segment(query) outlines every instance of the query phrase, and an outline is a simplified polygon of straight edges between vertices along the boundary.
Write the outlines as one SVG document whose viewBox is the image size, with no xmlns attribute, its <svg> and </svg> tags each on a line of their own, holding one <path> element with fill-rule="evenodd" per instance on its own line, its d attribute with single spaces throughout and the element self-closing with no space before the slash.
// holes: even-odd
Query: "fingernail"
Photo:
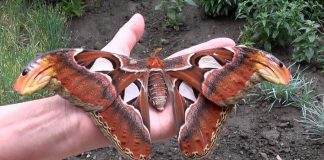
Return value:
<svg viewBox="0 0 324 160">
<path fill-rule="evenodd" d="M 143 16 L 141 14 L 137 13 L 133 15 L 127 23 L 127 25 L 131 26 L 130 27 L 137 24 L 138 22 L 139 24 L 139 20 L 140 22 L 142 18 L 143 20 Z"/>
</svg>

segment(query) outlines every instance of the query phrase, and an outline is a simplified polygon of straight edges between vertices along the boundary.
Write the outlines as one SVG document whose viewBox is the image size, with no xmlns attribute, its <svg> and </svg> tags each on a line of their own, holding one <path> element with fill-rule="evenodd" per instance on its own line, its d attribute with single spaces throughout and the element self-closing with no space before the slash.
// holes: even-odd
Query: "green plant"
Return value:
<svg viewBox="0 0 324 160">
<path fill-rule="evenodd" d="M 172 27 L 176 30 L 178 31 L 184 20 L 184 16 L 182 14 L 183 7 L 187 4 L 193 5 L 195 6 L 196 4 L 191 0 L 160 0 L 158 4 L 155 6 L 155 10 L 162 10 L 165 16 L 165 20 L 164 27 Z"/>
<path fill-rule="evenodd" d="M 11 103 L 42 97 L 51 94 L 47 91 L 42 92 L 35 96 L 22 97 L 14 93 L 12 89 L 12 84 L 19 75 L 22 69 L 29 61 L 35 57 L 37 53 L 40 53 L 45 51 L 64 47 L 66 40 L 64 37 L 65 31 L 64 26 L 66 21 L 66 17 L 58 7 L 52 7 L 44 5 L 41 1 L 33 1 L 30 5 L 26 5 L 24 0 L 10 1 L 10 0 L 0 2 L 0 77 L 0 105 Z"/>
<path fill-rule="evenodd" d="M 84 6 L 82 2 L 82 0 L 59 0 L 59 4 L 68 15 L 70 15 L 79 17 L 83 15 L 84 11 Z"/>
<path fill-rule="evenodd" d="M 259 85 L 260 91 L 261 89 L 260 99 L 265 100 L 269 103 L 270 107 L 268 108 L 270 109 L 276 104 L 280 104 L 284 106 L 292 105 L 301 108 L 306 105 L 309 105 L 316 101 L 314 94 L 314 80 L 312 79 L 308 79 L 304 76 L 302 76 L 303 71 L 299 71 L 299 69 L 298 69 L 293 76 L 292 79 L 288 85 L 276 85 L 269 83 L 266 82 Z"/>
<path fill-rule="evenodd" d="M 304 14 L 306 19 L 314 21 L 322 25 L 323 27 L 324 23 L 324 1 L 322 1 L 322 4 L 317 1 L 311 0 L 309 1 L 305 1 L 304 3 L 305 5 L 303 10 L 303 14 Z"/>
<path fill-rule="evenodd" d="M 297 3 L 289 3 L 288 1 L 276 0 L 271 1 L 261 0 L 247 0 L 240 3 L 237 17 L 240 18 L 247 18 L 247 24 L 248 32 L 244 32 L 246 36 L 251 38 L 255 42 L 257 42 L 257 45 L 262 45 L 266 50 L 270 51 L 272 47 L 277 45 L 284 46 L 288 43 L 292 41 L 296 23 L 300 23 L 301 19 L 303 18 L 300 14 L 302 10 L 301 4 Z"/>
<path fill-rule="evenodd" d="M 234 15 L 238 5 L 239 0 L 199 0 L 200 5 L 203 9 L 206 14 L 213 17 L 222 16 Z"/>
<path fill-rule="evenodd" d="M 293 51 L 294 51 L 293 58 L 295 61 L 300 62 L 305 61 L 310 62 L 313 57 L 315 56 L 315 52 L 319 52 L 320 42 L 323 37 L 323 35 L 317 34 L 317 30 L 315 30 L 321 26 L 313 21 L 307 20 L 306 20 L 302 27 L 297 30 L 296 34 L 296 38 L 292 41 Z"/>
<path fill-rule="evenodd" d="M 307 132 L 305 133 L 312 136 L 309 138 L 316 139 L 323 139 L 324 137 L 324 101 L 322 102 L 317 102 L 310 104 L 312 105 L 304 106 L 302 109 L 302 118 L 299 120 L 298 121 L 302 123 L 307 129 Z"/>
<path fill-rule="evenodd" d="M 323 37 L 317 33 L 320 26 L 315 22 L 304 18 L 310 17 L 310 13 L 306 16 L 302 12 L 316 5 L 310 6 L 302 0 L 293 1 L 291 2 L 287 0 L 274 0 L 270 1 L 264 0 L 246 0 L 239 3 L 238 13 L 237 18 L 247 18 L 247 24 L 240 38 L 243 43 L 248 40 L 253 41 L 257 47 L 263 46 L 264 50 L 271 51 L 272 47 L 281 46 L 286 46 L 291 45 L 294 49 L 294 59 L 299 62 L 304 61 L 311 61 L 315 57 L 320 45 L 320 39 Z M 321 11 L 314 12 L 318 16 Z M 314 15 L 314 17 L 319 17 Z"/>
<path fill-rule="evenodd" d="M 315 1 L 322 5 L 324 5 L 324 0 L 313 0 Z"/>
</svg>

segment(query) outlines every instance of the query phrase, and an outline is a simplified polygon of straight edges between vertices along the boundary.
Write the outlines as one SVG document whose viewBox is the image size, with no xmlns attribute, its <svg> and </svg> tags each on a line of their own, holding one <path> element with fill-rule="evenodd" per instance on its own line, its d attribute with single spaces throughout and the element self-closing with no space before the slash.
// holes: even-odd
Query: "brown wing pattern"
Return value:
<svg viewBox="0 0 324 160">
<path fill-rule="evenodd" d="M 122 99 L 118 97 L 111 106 L 106 109 L 105 111 L 101 112 L 91 112 L 90 115 L 102 131 L 106 137 L 112 141 L 115 146 L 120 152 L 123 155 L 131 159 L 150 159 L 150 136 L 148 128 L 144 125 L 143 120 L 140 113 L 134 106 L 124 103 Z"/>
<path fill-rule="evenodd" d="M 208 56 L 214 58 L 215 62 L 221 67 L 232 61 L 234 54 L 224 49 L 214 49 L 212 50 L 207 50 L 188 55 L 178 57 L 166 60 L 167 73 L 178 80 L 176 80 L 173 87 L 174 93 L 174 109 L 175 117 L 178 129 L 178 141 L 180 149 L 184 157 L 192 159 L 197 158 L 204 158 L 213 150 L 221 126 L 225 120 L 227 113 L 229 113 L 232 107 L 221 107 L 210 101 L 201 94 L 202 90 L 202 84 L 206 77 L 203 76 L 210 70 L 218 70 L 222 68 L 202 68 L 199 66 L 199 62 L 203 57 Z M 191 86 L 199 93 L 197 98 L 194 102 L 183 97 L 179 91 L 179 86 L 182 80 Z"/>
<path fill-rule="evenodd" d="M 216 105 L 210 101 L 200 94 L 195 102 L 184 108 L 186 108 L 185 112 L 185 116 L 183 124 L 181 125 L 178 134 L 178 141 L 180 149 L 183 155 L 187 158 L 203 158 L 209 154 L 214 149 L 218 135 L 222 125 L 224 122 L 228 113 L 230 112 L 232 108 L 231 106 L 227 107 L 220 107 Z M 188 105 L 185 103 L 178 103 L 177 107 L 181 107 L 180 105 Z"/>
<path fill-rule="evenodd" d="M 128 65 L 120 62 L 127 58 L 126 57 L 109 54 L 105 52 L 89 50 L 75 49 L 66 49 L 48 52 L 37 58 L 28 65 L 23 73 L 17 80 L 14 87 L 17 92 L 23 94 L 30 94 L 47 86 L 49 86 L 62 96 L 77 106 L 82 108 L 89 113 L 92 118 L 101 129 L 105 136 L 110 139 L 119 151 L 128 158 L 135 159 L 149 159 L 150 151 L 149 118 L 147 101 L 144 88 L 139 82 L 146 78 L 140 73 L 133 73 L 121 69 L 122 65 Z M 120 95 L 126 87 L 136 81 L 137 81 L 141 95 L 128 104 L 123 101 Z M 97 58 L 105 58 L 111 62 L 114 69 L 111 71 L 98 71 L 96 72 L 89 70 Z"/>
<path fill-rule="evenodd" d="M 78 64 L 87 68 L 90 69 L 91 67 L 98 58 L 104 58 L 111 62 L 112 66 L 113 67 L 111 71 L 98 71 L 96 72 L 100 72 L 109 76 L 111 80 L 111 82 L 116 90 L 118 96 L 130 83 L 131 83 L 138 79 L 140 77 L 142 77 L 143 71 L 141 73 L 140 71 L 136 71 L 135 66 L 138 65 L 138 69 L 142 69 L 143 70 L 143 66 L 139 66 L 143 64 L 144 63 L 138 63 L 138 60 L 132 59 L 126 56 L 114 54 L 102 51 L 90 50 L 85 50 L 80 53 L 76 55 L 75 54 L 75 59 Z M 132 68 L 134 69 L 125 70 L 125 68 Z"/>
<path fill-rule="evenodd" d="M 175 82 L 174 89 L 175 117 L 178 128 L 178 140 L 181 151 L 186 158 L 203 158 L 211 152 L 215 145 L 217 136 L 222 124 L 225 120 L 227 113 L 231 111 L 233 105 L 243 98 L 250 89 L 256 84 L 264 80 L 279 84 L 287 84 L 290 78 L 290 74 L 287 68 L 278 60 L 274 57 L 260 50 L 242 47 L 232 47 L 226 48 L 211 49 L 187 55 L 165 60 L 166 72 L 172 77 L 188 84 L 199 94 L 196 100 L 190 104 L 178 91 L 178 86 Z"/>
<path fill-rule="evenodd" d="M 165 69 L 167 73 L 173 77 L 177 78 L 186 82 L 195 89 L 200 92 L 202 91 L 202 82 L 205 80 L 204 75 L 205 73 L 214 68 L 202 68 L 199 66 L 199 62 L 203 57 L 210 56 L 221 66 L 223 66 L 228 63 L 231 62 L 234 55 L 233 53 L 225 49 L 221 48 L 216 48 L 218 49 L 213 49 L 201 51 L 196 53 L 185 55 L 165 60 Z"/>
<path fill-rule="evenodd" d="M 145 73 L 132 73 L 134 72 L 122 70 L 121 67 L 125 67 L 127 64 L 127 57 L 123 56 L 108 54 L 104 52 L 98 52 L 89 50 L 77 55 L 75 60 L 80 64 L 87 66 L 92 65 L 97 58 L 107 58 L 112 63 L 113 69 L 112 71 L 105 71 L 101 73 L 110 77 L 111 82 L 115 88 L 117 96 L 128 86 L 128 85 L 136 80 L 139 82 L 137 84 L 140 89 L 140 94 L 133 104 L 126 104 L 120 96 L 108 107 L 103 112 L 91 112 L 90 115 L 103 132 L 106 137 L 110 139 L 121 154 L 131 159 L 149 159 L 150 155 L 150 147 L 149 120 L 147 98 L 145 92 L 145 84 L 146 78 L 141 75 Z"/>
<path fill-rule="evenodd" d="M 179 91 L 179 86 L 181 82 L 174 79 L 173 92 L 174 98 L 173 105 L 173 109 L 176 126 L 177 131 L 179 132 L 180 127 L 185 123 L 185 111 L 189 105 L 184 97 L 182 97 Z"/>
<path fill-rule="evenodd" d="M 172 58 L 165 61 L 167 73 L 173 77 L 184 81 L 201 93 L 209 100 L 220 106 L 225 106 L 234 104 L 244 96 L 245 96 L 248 90 L 256 84 L 264 80 L 279 84 L 287 84 L 290 79 L 290 74 L 287 68 L 277 59 L 273 56 L 265 52 L 260 50 L 242 47 L 231 47 L 229 48 L 219 48 L 202 51 L 189 55 Z M 205 63 L 209 61 L 214 61 L 213 64 L 217 64 L 217 66 L 208 68 L 209 67 L 202 68 L 200 62 Z M 208 56 L 212 57 L 207 61 L 201 62 Z"/>
</svg>

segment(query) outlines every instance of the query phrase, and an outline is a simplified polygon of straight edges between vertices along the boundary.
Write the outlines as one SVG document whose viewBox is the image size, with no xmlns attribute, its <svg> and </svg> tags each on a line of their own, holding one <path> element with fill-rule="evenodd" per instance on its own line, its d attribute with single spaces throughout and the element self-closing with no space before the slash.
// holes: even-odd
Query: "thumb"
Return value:
<svg viewBox="0 0 324 160">
<path fill-rule="evenodd" d="M 103 48 L 102 47 L 102 51 L 105 51 L 124 55 L 129 56 L 130 52 L 137 42 L 141 37 L 143 35 L 145 23 L 144 25 L 144 19 L 142 15 L 137 13 L 125 24 L 122 26 L 112 40 Z"/>
</svg>

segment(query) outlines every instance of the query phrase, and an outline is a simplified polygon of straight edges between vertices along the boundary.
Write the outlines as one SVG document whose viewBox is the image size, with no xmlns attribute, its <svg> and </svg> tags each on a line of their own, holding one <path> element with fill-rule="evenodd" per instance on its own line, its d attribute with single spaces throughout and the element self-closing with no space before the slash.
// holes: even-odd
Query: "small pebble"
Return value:
<svg viewBox="0 0 324 160">
<path fill-rule="evenodd" d="M 165 39 L 162 38 L 160 41 L 161 45 L 168 45 L 170 43 L 169 40 Z"/>
<path fill-rule="evenodd" d="M 260 152 L 259 152 L 262 157 L 266 160 L 268 160 L 268 157 L 266 153 Z"/>
</svg>

